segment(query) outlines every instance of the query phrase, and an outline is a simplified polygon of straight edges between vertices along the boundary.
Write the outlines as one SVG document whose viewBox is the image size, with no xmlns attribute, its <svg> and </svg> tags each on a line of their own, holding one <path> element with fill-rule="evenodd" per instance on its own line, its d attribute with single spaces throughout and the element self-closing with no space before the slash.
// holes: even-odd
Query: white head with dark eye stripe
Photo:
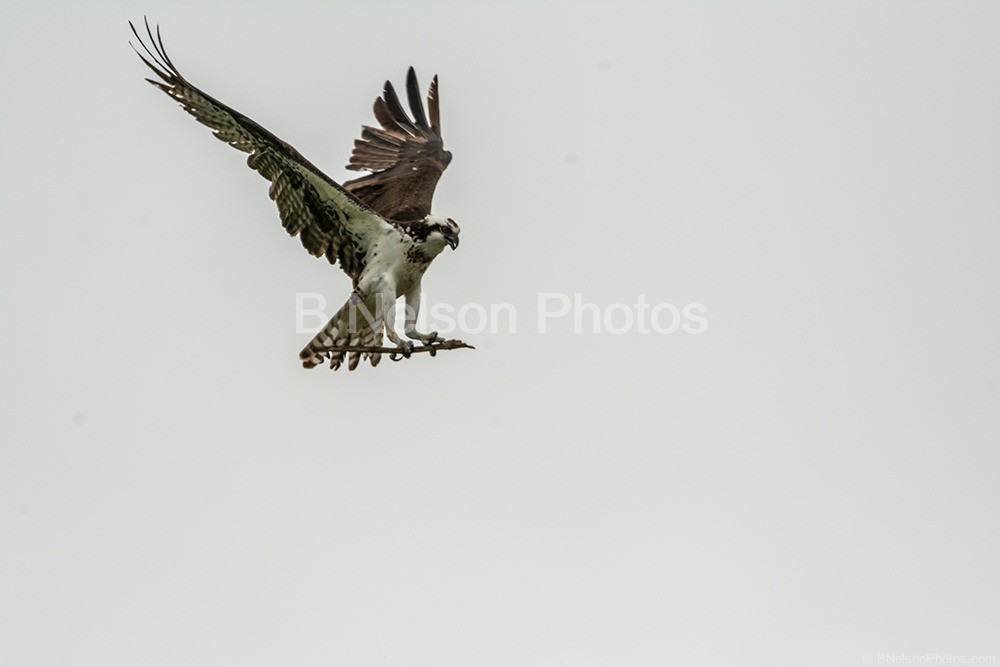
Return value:
<svg viewBox="0 0 1000 667">
<path fill-rule="evenodd" d="M 458 248 L 460 228 L 456 222 L 450 218 L 446 218 L 428 215 L 422 222 L 426 225 L 427 233 L 427 242 L 438 243 L 449 246 L 453 249 Z"/>
</svg>

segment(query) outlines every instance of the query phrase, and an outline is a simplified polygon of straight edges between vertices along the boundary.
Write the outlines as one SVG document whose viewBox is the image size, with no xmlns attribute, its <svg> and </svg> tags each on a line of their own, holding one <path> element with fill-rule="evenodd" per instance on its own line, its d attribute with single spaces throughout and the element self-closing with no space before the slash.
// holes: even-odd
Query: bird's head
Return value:
<svg viewBox="0 0 1000 667">
<path fill-rule="evenodd" d="M 459 238 L 460 228 L 456 222 L 450 218 L 446 218 L 430 215 L 423 219 L 429 231 L 427 237 L 428 241 L 436 241 L 449 246 L 454 250 L 459 245 Z"/>
</svg>

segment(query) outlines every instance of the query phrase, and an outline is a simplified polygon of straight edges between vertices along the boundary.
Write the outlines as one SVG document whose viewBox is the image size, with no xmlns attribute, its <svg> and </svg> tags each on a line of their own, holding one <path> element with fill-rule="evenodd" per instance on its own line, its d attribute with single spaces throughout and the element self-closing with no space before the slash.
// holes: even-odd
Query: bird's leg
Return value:
<svg viewBox="0 0 1000 667">
<path fill-rule="evenodd" d="M 404 330 L 407 337 L 414 340 L 418 340 L 422 343 L 428 345 L 440 339 L 440 337 L 436 331 L 428 333 L 421 333 L 416 328 L 417 321 L 421 303 L 421 291 L 419 283 L 405 294 L 405 323 Z"/>
<path fill-rule="evenodd" d="M 386 335 L 390 341 L 400 349 L 400 353 L 405 357 L 409 357 L 413 348 L 413 342 L 402 340 L 395 330 L 395 303 L 394 292 L 385 292 L 378 298 L 377 308 L 379 308 Z"/>
</svg>

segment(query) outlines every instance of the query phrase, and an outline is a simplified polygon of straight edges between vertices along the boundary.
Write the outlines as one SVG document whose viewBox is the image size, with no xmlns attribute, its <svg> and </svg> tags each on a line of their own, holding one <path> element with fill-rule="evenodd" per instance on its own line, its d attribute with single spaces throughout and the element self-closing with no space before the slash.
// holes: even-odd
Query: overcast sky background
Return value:
<svg viewBox="0 0 1000 667">
<path fill-rule="evenodd" d="M 349 3 L 214 5 L 7 2 L 0 6 L 0 273 L 3 309 L 0 474 L 0 664 L 14 666 L 366 666 L 853 665 L 867 653 L 997 655 L 1000 623 L 1000 271 L 1000 4 L 975 2 L 739 3 Z M 296 355 L 310 336 L 295 331 L 295 293 L 320 292 L 335 306 L 349 294 L 349 279 L 287 238 L 262 180 L 231 150 L 142 79 L 148 73 L 129 48 L 127 19 L 159 21 L 170 54 L 190 81 L 271 129 L 336 179 L 386 77 L 400 85 L 411 63 L 426 84 L 440 74 L 444 141 L 455 157 L 436 194 L 435 209 L 462 224 L 462 246 L 438 258 L 423 281 L 431 302 L 510 303 L 518 309 L 517 332 L 463 336 L 478 347 L 345 373 L 302 369 Z M 703 303 L 709 328 L 701 334 L 576 334 L 565 317 L 538 334 L 537 299 L 544 292 L 578 293 L 589 303 Z"/>
</svg>

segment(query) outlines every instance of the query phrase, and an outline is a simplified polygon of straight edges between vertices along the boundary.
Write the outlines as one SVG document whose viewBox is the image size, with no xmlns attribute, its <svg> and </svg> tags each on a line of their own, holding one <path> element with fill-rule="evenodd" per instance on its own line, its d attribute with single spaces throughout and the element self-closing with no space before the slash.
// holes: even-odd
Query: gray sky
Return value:
<svg viewBox="0 0 1000 667">
<path fill-rule="evenodd" d="M 866 654 L 967 656 L 1000 654 L 1000 499 L 999 198 L 1000 162 L 1000 6 L 994 3 L 434 3 L 182 6 L 153 2 L 142 6 L 5 3 L 0 9 L 0 251 L 4 441 L 0 448 L 0 664 L 13 666 L 644 665 L 854 665 Z M 128 47 L 128 18 L 159 21 L 172 58 L 189 79 L 294 145 L 336 180 L 384 79 L 400 84 L 411 63 L 426 84 L 440 74 L 445 143 L 456 156 L 438 189 L 434 208 L 462 224 L 462 246 L 439 257 L 423 281 L 431 303 L 514 305 L 518 331 L 463 336 L 479 348 L 336 374 L 300 368 L 296 354 L 311 336 L 295 331 L 295 293 L 321 292 L 334 307 L 349 293 L 349 279 L 287 238 L 261 178 L 165 96 L 143 82 L 146 70 Z M 565 293 L 595 304 L 702 304 L 708 326 L 702 334 L 574 333 L 571 318 L 554 319 L 541 335 L 536 311 L 539 293 Z"/>
</svg>

